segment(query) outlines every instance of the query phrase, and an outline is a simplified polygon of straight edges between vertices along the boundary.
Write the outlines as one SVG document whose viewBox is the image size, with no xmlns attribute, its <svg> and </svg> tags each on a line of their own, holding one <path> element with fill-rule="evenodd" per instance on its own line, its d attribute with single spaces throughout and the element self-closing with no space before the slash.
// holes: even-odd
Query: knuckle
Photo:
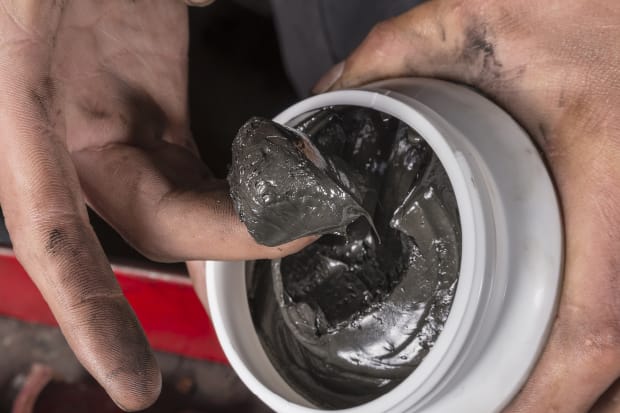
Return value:
<svg viewBox="0 0 620 413">
<path fill-rule="evenodd" d="M 84 226 L 76 217 L 71 214 L 68 216 L 56 216 L 48 217 L 34 225 L 34 232 L 36 239 L 36 243 L 44 253 L 50 256 L 55 257 L 66 255 L 75 257 L 79 255 L 80 251 L 84 249 Z"/>
<path fill-rule="evenodd" d="M 69 213 L 50 213 L 46 211 L 41 212 L 37 211 L 26 212 L 30 222 L 24 227 L 30 230 L 12 231 L 18 234 L 12 234 L 15 239 L 14 244 L 16 254 L 21 255 L 24 253 L 31 251 L 38 255 L 41 252 L 47 256 L 60 256 L 66 254 L 73 255 L 77 254 L 82 244 L 79 240 L 79 236 L 83 231 L 82 225 L 77 217 Z"/>
<path fill-rule="evenodd" d="M 585 351 L 590 353 L 595 358 L 601 360 L 610 360 L 617 365 L 620 373 L 620 324 L 617 319 L 612 322 L 607 323 L 599 327 L 599 330 L 594 333 L 584 337 L 583 344 Z"/>
<path fill-rule="evenodd" d="M 69 213 L 68 216 L 58 214 L 52 217 L 39 218 L 17 236 L 14 245 L 15 254 L 35 281 L 48 300 L 50 300 L 66 309 L 82 302 L 90 295 L 102 295 L 118 293 L 119 288 L 108 264 L 93 234 L 89 234 L 88 225 Z"/>
<path fill-rule="evenodd" d="M 386 20 L 375 24 L 369 33 L 366 42 L 369 46 L 373 46 L 375 47 L 381 45 L 388 44 L 394 40 L 398 33 L 394 25 L 391 20 Z"/>
<path fill-rule="evenodd" d="M 592 314 L 584 318 L 580 317 L 576 320 L 560 322 L 558 326 L 565 345 L 572 347 L 576 352 L 594 360 L 612 360 L 620 364 L 620 313 L 601 304 L 601 308 L 596 314 Z M 573 309 L 576 311 L 583 311 L 583 309 Z"/>
<path fill-rule="evenodd" d="M 584 344 L 588 347 L 594 348 L 597 351 L 618 353 L 620 355 L 619 349 L 620 347 L 620 325 L 618 320 L 610 320 L 598 326 L 597 331 L 585 337 Z"/>
</svg>

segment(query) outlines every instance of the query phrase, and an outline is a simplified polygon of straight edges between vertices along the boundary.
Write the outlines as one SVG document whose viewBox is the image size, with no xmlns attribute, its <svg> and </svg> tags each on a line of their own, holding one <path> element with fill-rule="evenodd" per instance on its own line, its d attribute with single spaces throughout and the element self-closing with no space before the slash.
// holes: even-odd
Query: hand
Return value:
<svg viewBox="0 0 620 413">
<path fill-rule="evenodd" d="M 0 202 L 17 256 L 43 294 L 76 356 L 124 410 L 145 409 L 158 396 L 161 384 L 160 372 L 137 319 L 121 292 L 95 234 L 89 224 L 85 206 L 86 201 L 136 248 L 156 260 L 225 259 L 278 256 L 298 250 L 304 240 L 274 249 L 256 245 L 234 213 L 225 185 L 211 178 L 208 169 L 195 154 L 188 125 L 187 104 L 187 58 L 188 26 L 186 6 L 179 0 L 130 1 L 116 0 L 0 0 Z"/>
<path fill-rule="evenodd" d="M 422 76 L 442 78 L 474 86 L 500 104 L 526 128 L 544 152 L 558 188 L 564 214 L 566 242 L 565 278 L 559 309 L 546 349 L 522 391 L 505 412 L 586 412 L 620 376 L 620 185 L 620 48 L 620 3 L 601 0 L 541 1 L 440 0 L 427 3 L 391 20 L 379 24 L 348 59 L 328 73 L 316 87 L 317 92 L 333 88 L 353 87 L 379 79 L 407 76 Z M 606 397 L 596 408 L 618 411 L 620 405 L 617 397 Z M 620 396 L 620 385 L 611 390 Z"/>
</svg>

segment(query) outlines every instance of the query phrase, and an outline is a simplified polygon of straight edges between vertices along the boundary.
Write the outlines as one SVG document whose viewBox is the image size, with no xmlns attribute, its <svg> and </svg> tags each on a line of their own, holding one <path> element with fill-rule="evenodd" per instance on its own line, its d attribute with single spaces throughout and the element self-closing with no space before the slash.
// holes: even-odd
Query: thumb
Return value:
<svg viewBox="0 0 620 413">
<path fill-rule="evenodd" d="M 313 90 L 316 94 L 335 89 L 355 87 L 372 81 L 403 76 L 423 76 L 436 77 L 468 83 L 475 83 L 475 73 L 480 73 L 481 66 L 488 65 L 492 45 L 485 39 L 484 26 L 472 24 L 472 19 L 465 18 L 463 8 L 460 1 L 432 1 L 418 6 L 403 14 L 377 24 L 358 48 L 344 61 L 335 66 L 319 81 Z"/>
</svg>

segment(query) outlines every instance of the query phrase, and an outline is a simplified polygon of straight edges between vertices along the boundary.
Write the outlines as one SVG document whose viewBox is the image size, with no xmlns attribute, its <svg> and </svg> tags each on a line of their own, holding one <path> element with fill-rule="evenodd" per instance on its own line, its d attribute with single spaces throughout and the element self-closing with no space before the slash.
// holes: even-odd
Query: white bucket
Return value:
<svg viewBox="0 0 620 413">
<path fill-rule="evenodd" d="M 358 90 L 335 91 L 309 98 L 289 108 L 274 119 L 282 124 L 291 123 L 325 106 L 348 105 L 372 108 L 393 116 L 407 123 L 425 139 L 440 159 L 451 181 L 458 205 L 462 234 L 462 251 L 458 286 L 447 321 L 433 348 L 415 371 L 391 391 L 365 404 L 338 411 L 354 413 L 407 412 L 447 413 L 456 412 L 486 413 L 498 411 L 510 401 L 524 383 L 545 344 L 554 315 L 560 288 L 563 257 L 563 242 L 560 212 L 553 185 L 539 153 L 526 134 L 509 115 L 480 95 L 465 87 L 437 80 L 408 78 L 378 82 Z M 206 262 L 209 307 L 215 329 L 231 365 L 248 388 L 275 411 L 285 413 L 313 413 L 325 411 L 314 406 L 293 390 L 278 374 L 264 351 L 253 326 L 247 298 L 244 262 Z"/>
</svg>

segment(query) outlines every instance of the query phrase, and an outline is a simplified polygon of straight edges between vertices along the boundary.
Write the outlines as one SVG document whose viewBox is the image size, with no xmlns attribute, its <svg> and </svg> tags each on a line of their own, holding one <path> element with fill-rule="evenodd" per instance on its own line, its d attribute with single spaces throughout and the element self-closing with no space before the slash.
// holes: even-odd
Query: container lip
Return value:
<svg viewBox="0 0 620 413">
<path fill-rule="evenodd" d="M 265 402 L 268 406 L 279 411 L 306 413 L 316 413 L 317 409 L 299 404 L 289 400 L 273 391 L 263 384 L 250 370 L 240 356 L 236 346 L 234 344 L 232 339 L 225 326 L 224 318 L 219 310 L 224 307 L 219 301 L 223 298 L 219 296 L 213 288 L 207 288 L 207 296 L 211 313 L 212 320 L 215 330 L 219 332 L 218 339 L 231 365 L 243 382 L 250 390 L 254 394 Z M 216 266 L 221 263 L 214 261 L 205 261 L 207 278 L 218 271 Z M 244 262 L 234 262 L 242 272 L 244 288 L 245 286 L 245 267 Z M 263 352 L 263 348 L 257 350 Z"/>
<path fill-rule="evenodd" d="M 437 350 L 451 320 L 468 336 L 464 351 L 437 386 L 430 382 L 423 383 L 424 390 L 414 394 L 410 379 L 417 377 L 415 372 L 388 393 L 360 406 L 333 412 L 359 413 L 421 411 L 496 411 L 513 396 L 524 382 L 541 352 L 549 333 L 559 297 L 563 258 L 562 225 L 555 191 L 538 153 L 524 131 L 502 110 L 467 88 L 439 80 L 407 78 L 380 82 L 358 90 L 343 90 L 312 97 L 289 108 L 274 119 L 283 123 L 326 106 L 347 105 L 367 107 L 391 114 L 405 121 L 424 137 L 442 162 L 455 190 L 462 227 L 462 252 L 459 285 L 446 325 L 433 350 Z M 262 347 L 253 350 L 260 345 L 256 332 L 245 336 L 232 324 L 236 320 L 249 328 L 244 317 L 236 317 L 240 310 L 250 312 L 248 307 L 240 309 L 226 300 L 227 290 L 242 290 L 245 285 L 245 272 L 234 263 L 207 262 L 207 288 L 213 324 L 232 366 L 250 389 L 272 408 L 282 412 L 313 413 L 326 411 L 312 407 L 286 384 L 267 360 Z M 443 152 L 441 144 L 431 141 L 418 125 L 383 106 L 386 99 L 398 103 L 410 114 L 414 112 L 433 126 L 448 152 Z M 509 290 L 500 289 L 490 294 L 473 284 L 473 280 L 493 281 L 496 276 L 509 281 Z M 472 322 L 473 326 L 460 325 L 455 316 L 457 301 L 462 305 L 480 310 L 479 314 L 468 313 L 467 323 Z M 511 232 L 498 234 L 501 239 L 495 240 L 494 221 L 502 222 L 511 217 Z M 459 294 L 467 280 L 463 278 L 468 264 L 472 267 L 470 294 L 459 301 Z M 459 200 L 458 179 L 465 179 L 470 203 Z M 500 253 L 486 250 L 503 242 L 501 253 L 505 262 L 494 261 Z M 490 296 L 499 306 L 485 308 L 484 298 Z M 465 230 L 465 212 L 471 217 L 472 231 Z M 480 126 L 489 128 L 495 140 L 488 140 Z M 474 241 L 466 246 L 466 232 L 475 233 Z M 444 357 L 439 351 L 431 351 L 421 365 L 430 357 Z M 466 248 L 472 248 L 470 263 L 464 262 Z M 491 212 L 487 205 L 475 204 L 482 199 L 491 202 Z M 450 365 L 448 358 L 441 361 L 441 370 Z M 448 159 L 455 160 L 453 173 Z M 434 380 L 442 373 L 433 371 Z M 450 359 L 456 356 L 450 347 Z M 258 370 L 267 363 L 268 370 Z M 486 316 L 497 313 L 498 319 Z"/>
</svg>

